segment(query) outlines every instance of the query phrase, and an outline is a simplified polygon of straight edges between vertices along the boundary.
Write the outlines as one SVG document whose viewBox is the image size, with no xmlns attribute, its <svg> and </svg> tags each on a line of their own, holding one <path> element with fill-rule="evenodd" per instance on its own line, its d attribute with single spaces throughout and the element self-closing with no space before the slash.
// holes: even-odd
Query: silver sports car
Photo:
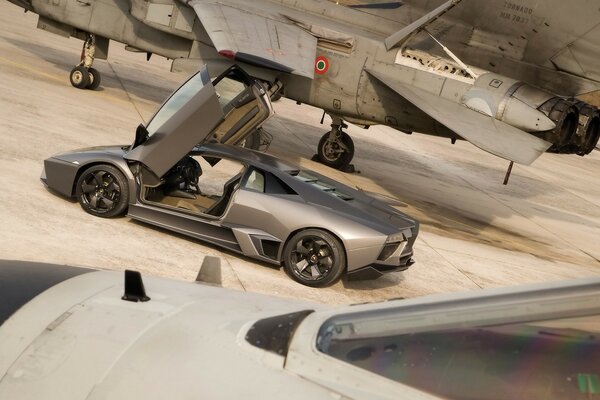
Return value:
<svg viewBox="0 0 600 400">
<path fill-rule="evenodd" d="M 246 140 L 272 113 L 271 102 L 264 88 L 237 67 L 232 67 L 212 82 L 205 68 L 195 74 L 169 97 L 146 126 L 139 125 L 133 145 L 87 148 L 57 155 L 45 160 L 41 179 L 48 187 L 65 196 L 76 197 L 85 211 L 98 217 L 112 217 L 126 213 L 129 217 L 203 240 L 269 263 L 282 264 L 290 277 L 303 284 L 311 286 L 328 286 L 346 273 L 362 278 L 379 276 L 385 272 L 406 269 L 412 264 L 413 247 L 418 231 L 418 222 L 370 195 L 341 184 L 316 173 L 290 165 L 274 157 L 234 145 Z"/>
</svg>

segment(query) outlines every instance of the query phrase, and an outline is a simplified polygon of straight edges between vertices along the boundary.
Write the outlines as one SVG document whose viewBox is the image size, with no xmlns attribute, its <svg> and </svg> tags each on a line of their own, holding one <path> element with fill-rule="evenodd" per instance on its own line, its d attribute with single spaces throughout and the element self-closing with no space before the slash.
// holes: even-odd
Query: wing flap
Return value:
<svg viewBox="0 0 600 400">
<path fill-rule="evenodd" d="M 235 6 L 204 0 L 191 0 L 187 3 L 193 7 L 218 52 L 233 57 L 242 62 L 313 78 L 317 39 L 309 33 L 288 21 L 281 20 L 276 16 L 261 12 L 251 8 L 242 8 L 239 4 Z"/>
<path fill-rule="evenodd" d="M 368 70 L 368 73 L 387 86 L 435 120 L 479 148 L 492 154 L 520 164 L 529 165 L 538 158 L 552 145 L 548 142 L 498 120 L 471 110 L 459 104 L 406 84 L 379 72 Z"/>
</svg>

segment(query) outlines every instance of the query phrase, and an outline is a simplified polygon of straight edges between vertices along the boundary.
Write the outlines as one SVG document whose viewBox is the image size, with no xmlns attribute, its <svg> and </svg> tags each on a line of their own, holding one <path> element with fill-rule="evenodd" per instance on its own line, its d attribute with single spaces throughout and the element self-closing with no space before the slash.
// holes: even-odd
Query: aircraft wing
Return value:
<svg viewBox="0 0 600 400">
<path fill-rule="evenodd" d="M 529 165 L 545 152 L 552 144 L 493 118 L 484 115 L 453 102 L 397 80 L 380 72 L 368 70 L 368 73 L 397 93 L 432 118 L 469 142 L 482 149 L 497 156 L 522 164 Z"/>
<path fill-rule="evenodd" d="M 261 1 L 257 0 L 250 3 L 240 2 L 232 2 L 226 5 L 222 2 L 206 0 L 190 0 L 185 2 L 193 8 L 217 50 L 220 54 L 249 64 L 304 76 L 310 78 L 314 77 L 314 61 L 316 52 L 317 40 L 314 36 L 279 15 L 270 13 L 268 4 L 261 7 Z"/>
<path fill-rule="evenodd" d="M 574 3 L 561 0 L 533 1 L 470 0 L 460 4 L 428 26 L 427 30 L 455 53 L 465 63 L 531 83 L 557 93 L 571 96 L 600 90 L 600 25 L 598 1 L 582 1 Z M 395 22 L 398 30 L 417 21 L 445 1 L 439 0 L 426 2 L 419 0 L 329 0 L 378 17 L 382 21 Z M 425 34 L 421 34 L 410 41 L 410 47 L 429 52 L 440 52 L 440 47 Z"/>
</svg>

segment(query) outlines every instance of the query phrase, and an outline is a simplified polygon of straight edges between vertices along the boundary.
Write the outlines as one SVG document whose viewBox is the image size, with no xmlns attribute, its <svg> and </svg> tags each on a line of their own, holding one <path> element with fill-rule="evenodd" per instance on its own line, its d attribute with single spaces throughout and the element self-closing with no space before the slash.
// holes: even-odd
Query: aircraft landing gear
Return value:
<svg viewBox="0 0 600 400">
<path fill-rule="evenodd" d="M 88 34 L 86 41 L 84 42 L 81 57 L 81 62 L 72 69 L 70 75 L 70 81 L 73 86 L 80 89 L 86 88 L 91 90 L 95 90 L 99 87 L 101 80 L 101 76 L 99 71 L 92 67 L 95 53 L 95 36 L 92 34 Z"/>
<path fill-rule="evenodd" d="M 331 131 L 322 136 L 319 142 L 317 150 L 317 161 L 318 161 L 330 167 L 338 169 L 347 172 L 353 172 L 354 168 L 350 163 L 354 155 L 354 145 L 351 137 L 342 129 L 349 127 L 338 117 L 332 117 Z"/>
</svg>

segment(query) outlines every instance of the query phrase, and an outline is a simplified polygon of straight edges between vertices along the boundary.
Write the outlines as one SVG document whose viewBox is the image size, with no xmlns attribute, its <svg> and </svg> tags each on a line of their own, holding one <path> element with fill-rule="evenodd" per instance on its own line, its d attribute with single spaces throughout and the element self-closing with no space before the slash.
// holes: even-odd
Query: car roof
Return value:
<svg viewBox="0 0 600 400">
<path fill-rule="evenodd" d="M 227 158 L 231 158 L 266 171 L 277 173 L 282 172 L 289 173 L 301 169 L 297 166 L 286 162 L 274 156 L 256 151 L 237 146 L 214 143 L 212 144 L 205 144 L 194 149 L 203 152 L 207 152 L 213 155 Z"/>
<path fill-rule="evenodd" d="M 391 234 L 414 225 L 415 221 L 407 215 L 390 207 L 386 204 L 338 181 L 327 177 L 312 170 L 288 163 L 274 156 L 236 146 L 215 143 L 202 145 L 195 148 L 197 151 L 209 153 L 208 155 L 234 159 L 246 164 L 271 173 L 275 175 L 302 197 L 305 201 L 327 207 L 365 226 L 385 234 Z M 294 177 L 295 173 L 301 171 L 308 172 L 322 182 L 335 188 L 349 197 L 353 202 L 343 200 Z M 395 223 L 390 223 L 390 216 L 396 217 Z M 386 214 L 382 216 L 377 214 L 377 210 Z M 396 225 L 401 222 L 402 228 Z"/>
</svg>

